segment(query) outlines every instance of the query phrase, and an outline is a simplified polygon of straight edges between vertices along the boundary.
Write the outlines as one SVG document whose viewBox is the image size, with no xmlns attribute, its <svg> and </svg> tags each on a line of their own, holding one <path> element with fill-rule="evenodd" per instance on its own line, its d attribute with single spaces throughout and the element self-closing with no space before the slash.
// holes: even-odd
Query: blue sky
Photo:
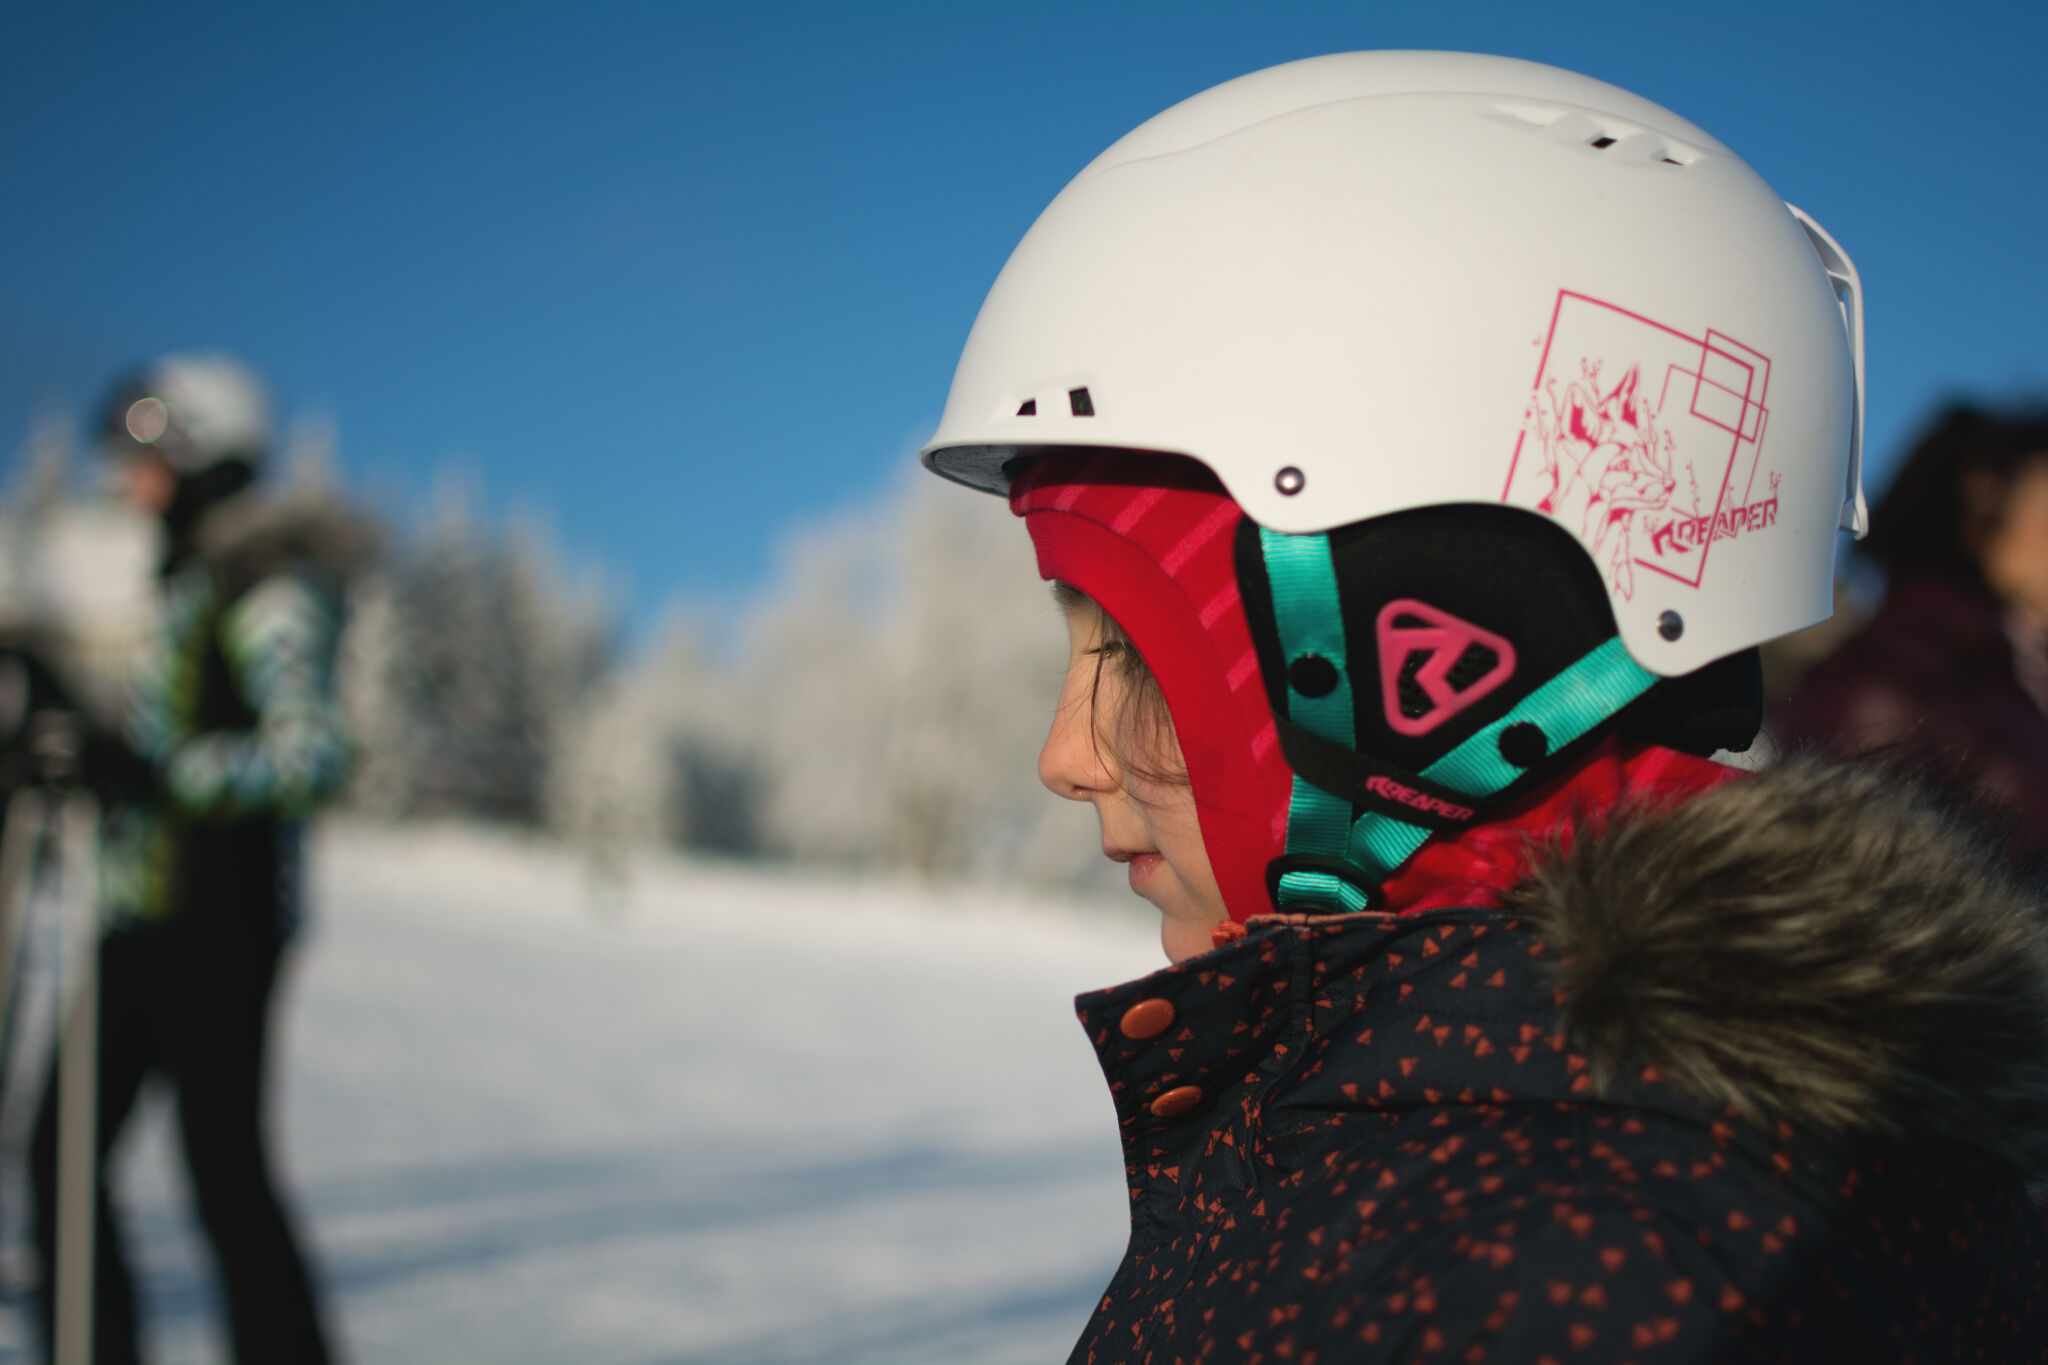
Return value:
<svg viewBox="0 0 2048 1365">
<path fill-rule="evenodd" d="M 113 368 L 172 347 L 235 349 L 269 371 L 288 410 L 332 415 L 349 475 L 391 498 L 424 498 L 440 467 L 465 468 L 494 505 L 544 509 L 573 559 L 610 566 L 643 623 L 673 597 L 732 601 L 760 585 L 793 526 L 878 495 L 936 420 L 957 352 L 986 287 L 1039 208 L 1101 147 L 1167 104 L 1249 69 L 1316 53 L 1370 46 L 1490 50 L 1570 66 L 1632 88 L 1703 124 L 1828 226 L 1858 260 L 1869 290 L 1872 456 L 1880 471 L 1927 402 L 1955 386 L 2002 392 L 2044 382 L 2048 104 L 2040 92 L 2048 6 L 1855 4 L 1549 6 L 1434 3 L 797 4 L 604 5 L 13 6 L 0 49 L 0 453 L 13 449 L 38 411 L 84 414 Z"/>
</svg>

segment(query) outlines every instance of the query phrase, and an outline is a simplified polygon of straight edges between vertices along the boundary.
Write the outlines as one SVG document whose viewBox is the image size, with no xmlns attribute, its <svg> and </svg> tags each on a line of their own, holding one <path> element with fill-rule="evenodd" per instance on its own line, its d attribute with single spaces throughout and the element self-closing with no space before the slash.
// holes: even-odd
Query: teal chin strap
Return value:
<svg viewBox="0 0 2048 1365">
<path fill-rule="evenodd" d="M 1283 657 L 1289 665 L 1288 719 L 1347 749 L 1354 747 L 1353 703 L 1337 580 L 1326 535 L 1289 535 L 1260 528 L 1261 543 L 1276 610 Z M 1286 852 L 1343 858 L 1352 823 L 1351 803 L 1295 776 L 1289 808 Z M 1277 882 L 1276 902 L 1310 901 L 1328 910 L 1355 911 L 1368 907 L 1366 890 L 1331 872 L 1303 871 L 1285 872 Z M 1302 661 L 1320 658 L 1329 669 L 1301 668 Z M 1302 682 L 1328 689 L 1313 693 L 1300 690 Z"/>
<path fill-rule="evenodd" d="M 1291 535 L 1260 528 L 1260 538 L 1286 672 L 1287 719 L 1346 750 L 1355 748 L 1354 713 L 1337 579 L 1326 534 Z M 1284 862 L 1297 864 L 1272 882 L 1276 907 L 1345 913 L 1368 908 L 1376 888 L 1430 838 L 1432 831 L 1371 809 L 1353 818 L 1353 803 L 1295 776 L 1290 805 Z M 1528 724 L 1539 729 L 1550 754 L 1578 740 L 1648 690 L 1659 678 L 1633 661 L 1617 636 L 1602 643 L 1536 689 L 1508 712 L 1423 770 L 1420 776 L 1484 803 L 1527 772 L 1501 755 L 1501 736 L 1513 726 Z"/>
</svg>

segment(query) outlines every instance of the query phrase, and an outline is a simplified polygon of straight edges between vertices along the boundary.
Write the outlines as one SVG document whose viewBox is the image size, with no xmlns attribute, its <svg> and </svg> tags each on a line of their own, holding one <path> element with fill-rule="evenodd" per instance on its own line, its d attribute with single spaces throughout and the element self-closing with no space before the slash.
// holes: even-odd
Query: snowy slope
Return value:
<svg viewBox="0 0 2048 1365">
<path fill-rule="evenodd" d="M 329 828 L 316 848 L 317 916 L 284 1012 L 283 1152 L 352 1361 L 360 1362 L 634 1362 L 1038 1362 L 1062 1359 L 1123 1247 L 1126 1208 L 1112 1111 L 1069 998 L 1160 965 L 1155 917 L 1130 907 L 1069 907 L 735 867 L 646 864 L 627 888 L 593 891 L 568 857 L 475 831 Z M 145 1257 L 160 1361 L 218 1361 L 202 1259 L 185 1227 L 157 1110 L 121 1171 Z"/>
</svg>

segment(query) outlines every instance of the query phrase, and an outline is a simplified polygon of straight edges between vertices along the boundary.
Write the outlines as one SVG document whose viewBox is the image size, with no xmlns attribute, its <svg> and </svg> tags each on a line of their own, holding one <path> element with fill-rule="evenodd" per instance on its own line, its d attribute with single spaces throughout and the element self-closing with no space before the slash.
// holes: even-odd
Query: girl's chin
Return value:
<svg viewBox="0 0 2048 1365">
<path fill-rule="evenodd" d="M 1136 855 L 1129 862 L 1127 875 L 1132 891 L 1159 910 L 1162 921 L 1162 944 L 1169 959 L 1176 962 L 1207 952 L 1214 946 L 1212 932 L 1215 922 L 1225 916 L 1220 909 L 1207 913 L 1189 894 L 1184 884 L 1175 878 L 1164 856 L 1156 852 Z"/>
<path fill-rule="evenodd" d="M 1162 912 L 1161 945 L 1169 962 L 1178 963 L 1211 951 L 1214 946 L 1211 927 L 1194 925 Z"/>
</svg>

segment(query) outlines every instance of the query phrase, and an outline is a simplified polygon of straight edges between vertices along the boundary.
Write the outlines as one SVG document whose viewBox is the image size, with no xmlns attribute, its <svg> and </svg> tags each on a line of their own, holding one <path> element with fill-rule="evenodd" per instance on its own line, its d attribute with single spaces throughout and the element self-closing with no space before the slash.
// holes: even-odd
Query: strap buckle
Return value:
<svg viewBox="0 0 2048 1365">
<path fill-rule="evenodd" d="M 1269 861 L 1266 868 L 1266 884 L 1269 900 L 1277 910 L 1281 908 L 1281 881 L 1287 875 L 1297 873 L 1328 876 L 1355 889 L 1364 898 L 1364 909 L 1376 910 L 1384 907 L 1386 899 L 1383 887 L 1356 863 L 1346 858 L 1308 853 L 1286 853 Z M 1332 907 L 1314 913 L 1347 913 Z"/>
</svg>

